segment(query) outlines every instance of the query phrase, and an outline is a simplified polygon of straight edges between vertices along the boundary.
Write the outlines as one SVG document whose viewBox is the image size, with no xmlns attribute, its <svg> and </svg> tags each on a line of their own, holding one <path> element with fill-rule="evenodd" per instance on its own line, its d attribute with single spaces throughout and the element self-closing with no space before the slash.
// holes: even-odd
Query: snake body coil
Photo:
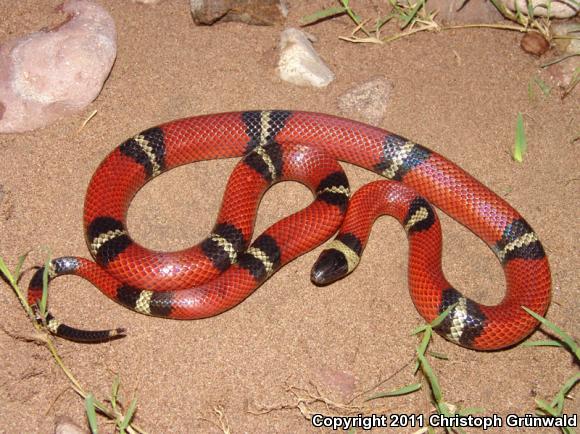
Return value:
<svg viewBox="0 0 580 434">
<path fill-rule="evenodd" d="M 144 314 L 181 319 L 201 318 L 216 315 L 240 303 L 281 266 L 326 240 L 338 229 L 346 211 L 347 218 L 338 235 L 317 262 L 311 278 L 318 283 L 328 283 L 353 270 L 359 260 L 373 220 L 383 212 L 396 216 L 406 229 L 410 241 L 409 284 L 412 298 L 420 314 L 429 322 L 451 305 L 455 305 L 437 331 L 459 345 L 484 350 L 501 348 L 519 342 L 533 331 L 538 323 L 520 307 L 525 306 L 543 316 L 550 302 L 550 271 L 544 251 L 534 231 L 510 205 L 457 166 L 431 150 L 392 133 L 354 121 L 316 113 L 281 111 L 258 111 L 200 116 L 170 122 L 135 135 L 109 154 L 96 171 L 90 183 L 85 201 L 84 226 L 89 248 L 96 262 L 70 256 L 53 260 L 48 270 L 50 279 L 66 273 L 84 277 L 115 301 Z M 147 181 L 167 170 L 193 161 L 245 156 L 228 181 L 222 208 L 211 234 L 200 245 L 178 252 L 153 252 L 139 245 L 129 237 L 125 221 L 130 200 Z M 507 285 L 505 298 L 496 306 L 484 306 L 464 297 L 446 281 L 441 270 L 441 236 L 437 217 L 427 200 L 472 230 L 491 247 L 504 268 Z M 262 193 L 275 181 L 294 178 L 308 185 L 317 196 L 311 206 L 274 224 L 250 244 L 255 214 Z M 334 158 L 366 168 L 396 182 L 375 182 L 356 193 L 347 209 L 349 190 L 347 179 Z M 62 325 L 49 315 L 46 323 L 55 334 L 75 340 L 101 340 L 116 334 L 110 331 L 89 332 Z M 32 306 L 41 298 L 43 268 L 31 280 L 28 299 Z"/>
</svg>

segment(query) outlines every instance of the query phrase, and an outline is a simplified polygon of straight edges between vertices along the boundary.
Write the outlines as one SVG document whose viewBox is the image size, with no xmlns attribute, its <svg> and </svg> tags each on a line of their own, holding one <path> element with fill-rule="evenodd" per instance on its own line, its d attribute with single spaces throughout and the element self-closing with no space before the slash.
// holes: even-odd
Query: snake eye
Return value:
<svg viewBox="0 0 580 434">
<path fill-rule="evenodd" d="M 311 277 L 312 282 L 318 285 L 326 285 L 332 283 L 348 274 L 348 263 L 346 258 L 343 253 L 335 249 L 329 249 L 322 252 L 312 268 Z"/>
</svg>

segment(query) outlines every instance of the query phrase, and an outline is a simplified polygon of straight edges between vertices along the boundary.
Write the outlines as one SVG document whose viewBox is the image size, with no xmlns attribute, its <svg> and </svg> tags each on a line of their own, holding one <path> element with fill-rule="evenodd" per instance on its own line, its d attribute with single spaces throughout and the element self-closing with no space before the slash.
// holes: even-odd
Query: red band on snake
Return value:
<svg viewBox="0 0 580 434">
<path fill-rule="evenodd" d="M 283 265 L 325 241 L 338 229 L 347 205 L 348 181 L 334 159 L 365 167 L 395 182 L 375 182 L 359 191 L 348 206 L 347 217 L 337 237 L 319 259 L 311 276 L 316 283 L 329 283 L 355 268 L 368 238 L 371 223 L 383 212 L 395 216 L 404 226 L 409 238 L 409 286 L 414 305 L 428 322 L 452 305 L 450 313 L 436 331 L 464 347 L 485 350 L 502 348 L 519 342 L 533 331 L 538 323 L 522 309 L 522 305 L 543 316 L 550 302 L 550 273 L 545 251 L 530 226 L 510 205 L 453 163 L 425 147 L 381 129 L 350 120 L 316 113 L 281 111 L 256 111 L 199 116 L 175 121 L 144 131 L 125 141 L 105 158 L 90 181 L 85 203 L 84 226 L 89 248 L 96 262 L 68 256 L 51 261 L 49 278 L 71 273 L 88 279 L 110 298 L 141 313 L 177 319 L 193 319 L 216 315 L 237 305 Z M 174 167 L 194 161 L 245 156 L 228 181 L 222 208 L 211 234 L 197 246 L 178 252 L 153 252 L 139 245 L 129 237 L 125 219 L 132 196 L 150 179 Z M 441 236 L 438 219 L 429 201 L 470 229 L 492 249 L 503 266 L 507 285 L 505 298 L 496 306 L 484 306 L 464 297 L 446 281 L 441 270 Z M 255 214 L 261 196 L 272 182 L 293 178 L 308 185 L 317 197 L 309 207 L 273 225 L 250 244 Z M 58 323 L 49 313 L 47 326 L 58 335 L 77 340 L 99 340 L 115 335 L 111 331 L 87 332 Z M 35 306 L 42 294 L 42 267 L 30 282 L 28 301 Z"/>
</svg>

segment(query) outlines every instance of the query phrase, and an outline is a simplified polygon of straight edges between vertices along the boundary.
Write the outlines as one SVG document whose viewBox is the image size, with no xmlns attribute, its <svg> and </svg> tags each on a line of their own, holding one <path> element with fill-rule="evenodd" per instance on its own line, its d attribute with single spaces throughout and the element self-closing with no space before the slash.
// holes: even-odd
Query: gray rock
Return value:
<svg viewBox="0 0 580 434">
<path fill-rule="evenodd" d="M 312 37 L 295 28 L 290 28 L 282 32 L 279 46 L 280 50 L 280 56 L 278 64 L 278 70 L 280 78 L 285 81 L 301 86 L 325 87 L 334 80 L 335 76 L 334 74 L 323 61 L 314 49 L 311 42 Z"/>
</svg>

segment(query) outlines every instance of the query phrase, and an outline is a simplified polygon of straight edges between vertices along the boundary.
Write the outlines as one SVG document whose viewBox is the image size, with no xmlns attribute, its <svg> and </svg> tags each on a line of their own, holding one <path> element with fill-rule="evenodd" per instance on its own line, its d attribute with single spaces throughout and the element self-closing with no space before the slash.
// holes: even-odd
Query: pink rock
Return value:
<svg viewBox="0 0 580 434">
<path fill-rule="evenodd" d="M 42 30 L 0 45 L 0 133 L 19 132 L 29 131 L 46 126 L 61 117 L 80 111 L 96 98 L 109 74 L 116 56 L 116 33 L 114 21 L 108 12 L 95 2 L 88 0 L 68 0 L 58 8 L 67 14 L 67 19 L 54 29 Z"/>
</svg>

